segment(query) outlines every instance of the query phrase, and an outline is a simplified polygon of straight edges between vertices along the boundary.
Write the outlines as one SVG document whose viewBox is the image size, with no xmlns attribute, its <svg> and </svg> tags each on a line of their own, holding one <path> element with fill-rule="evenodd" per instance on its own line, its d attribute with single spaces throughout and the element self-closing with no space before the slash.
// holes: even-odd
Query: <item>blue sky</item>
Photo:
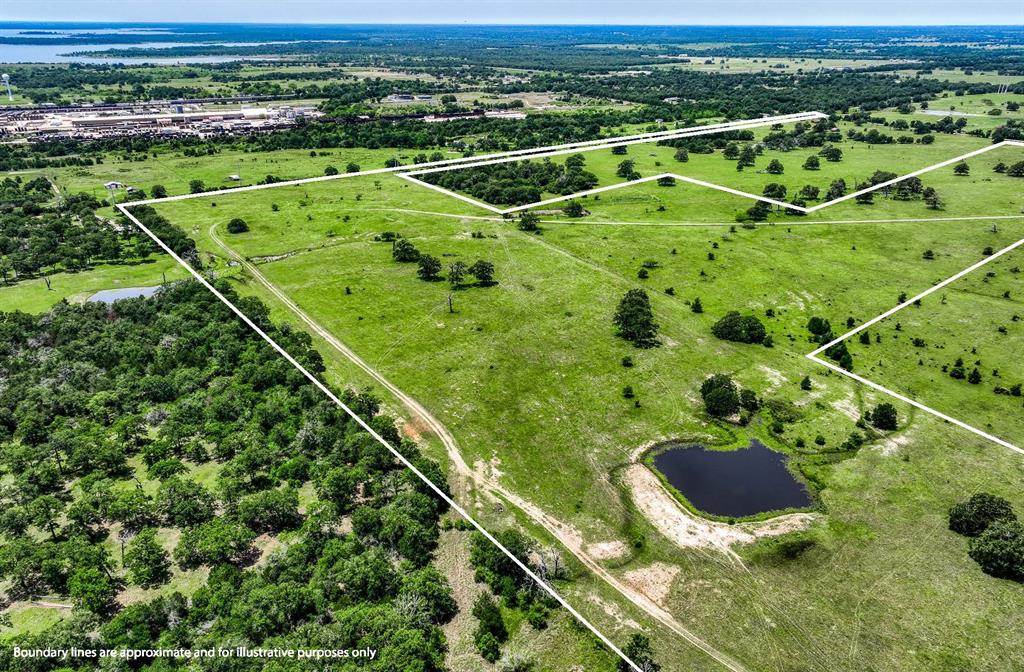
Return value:
<svg viewBox="0 0 1024 672">
<path fill-rule="evenodd" d="M 0 20 L 97 21 L 324 23 L 432 23 L 573 24 L 851 25 L 1024 24 L 1024 0 L 591 0 L 0 0 Z"/>
</svg>

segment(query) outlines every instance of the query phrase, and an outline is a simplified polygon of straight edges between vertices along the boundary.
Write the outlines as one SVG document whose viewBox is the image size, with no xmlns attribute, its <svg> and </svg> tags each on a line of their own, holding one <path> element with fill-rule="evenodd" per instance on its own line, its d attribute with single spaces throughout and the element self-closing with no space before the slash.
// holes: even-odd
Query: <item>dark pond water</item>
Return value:
<svg viewBox="0 0 1024 672">
<path fill-rule="evenodd" d="M 677 446 L 659 453 L 654 459 L 655 468 L 699 510 L 719 516 L 743 517 L 780 509 L 812 506 L 813 501 L 803 485 L 785 467 L 785 456 L 768 448 L 755 439 L 747 448 L 731 451 L 719 451 L 707 450 L 699 446 Z"/>
</svg>

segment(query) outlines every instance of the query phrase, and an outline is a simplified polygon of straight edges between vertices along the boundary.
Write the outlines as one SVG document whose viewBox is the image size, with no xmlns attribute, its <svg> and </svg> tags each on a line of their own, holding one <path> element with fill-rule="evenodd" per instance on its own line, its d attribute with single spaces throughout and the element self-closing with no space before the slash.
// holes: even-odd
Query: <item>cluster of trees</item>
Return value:
<svg viewBox="0 0 1024 672">
<path fill-rule="evenodd" d="M 25 182 L 17 177 L 0 181 L 0 279 L 5 284 L 36 275 L 53 273 L 62 270 L 80 270 L 100 262 L 118 262 L 145 258 L 154 251 L 154 246 L 133 226 L 116 229 L 106 221 L 95 217 L 93 212 L 103 204 L 92 196 L 84 193 L 56 198 L 47 179 L 42 177 Z"/>
<path fill-rule="evenodd" d="M 737 311 L 730 311 L 712 326 L 712 333 L 717 337 L 724 340 L 743 343 L 771 345 L 771 338 L 768 334 L 763 323 L 755 315 L 742 315 Z"/>
<path fill-rule="evenodd" d="M 0 369 L 6 384 L 0 390 L 0 468 L 6 476 L 0 491 L 0 575 L 12 600 L 56 595 L 72 599 L 75 615 L 37 635 L 18 635 L 3 644 L 35 648 L 65 641 L 81 646 L 149 648 L 170 645 L 199 649 L 235 640 L 286 648 L 345 648 L 371 644 L 380 651 L 375 669 L 442 670 L 445 646 L 439 626 L 451 619 L 456 609 L 447 580 L 430 566 L 446 504 L 383 446 L 325 397 L 201 285 L 190 281 L 168 286 L 152 298 L 76 306 L 61 303 L 44 316 L 0 312 Z M 310 371 L 319 375 L 325 368 L 307 333 L 271 323 L 268 308 L 254 298 L 240 298 L 222 281 L 217 286 Z M 438 485 L 446 482 L 441 469 L 401 437 L 372 394 L 344 391 L 344 401 Z M 118 593 L 127 585 L 160 586 L 175 572 L 203 565 L 210 568 L 209 580 L 189 600 L 175 592 L 121 609 Z M 256 534 L 295 531 L 286 551 L 251 569 Z M 296 489 L 311 481 L 318 498 L 301 510 Z M 129 466 L 136 458 L 158 486 L 154 494 L 140 486 L 143 475 Z M 214 461 L 216 477 L 203 483 L 194 477 L 194 467 Z M 124 545 L 121 558 L 104 543 L 115 526 Z M 181 533 L 169 554 L 166 527 Z M 352 532 L 341 532 L 340 517 L 350 517 Z M 45 361 L 38 358 L 40 344 L 47 348 Z"/>
<path fill-rule="evenodd" d="M 1010 502 L 1003 498 L 989 493 L 981 492 L 953 506 L 948 513 L 949 529 L 968 538 L 968 554 L 984 572 L 995 577 L 1024 583 L 1024 526 L 1019 522 Z"/>
<path fill-rule="evenodd" d="M 584 169 L 585 159 L 580 155 L 572 155 L 561 166 L 547 158 L 539 162 L 527 160 L 508 162 L 456 170 L 443 171 L 421 175 L 421 179 L 446 189 L 464 192 L 489 203 L 507 205 L 523 205 L 541 200 L 543 193 L 567 195 L 594 188 L 598 181 L 597 176 Z"/>
<path fill-rule="evenodd" d="M 835 337 L 830 322 L 826 319 L 814 315 L 808 322 L 807 328 L 811 335 L 810 339 L 811 343 L 823 344 L 830 343 Z M 852 371 L 853 365 L 853 360 L 844 340 L 831 346 L 824 351 L 825 355 L 836 362 L 847 371 Z M 849 326 L 854 326 L 851 322 Z"/>
<path fill-rule="evenodd" d="M 378 237 L 382 240 L 390 240 L 392 244 L 392 258 L 399 263 L 417 263 L 417 274 L 423 281 L 434 281 L 442 279 L 440 275 L 444 267 L 440 259 L 420 251 L 410 241 L 391 232 L 387 232 Z M 447 278 L 453 288 L 465 287 L 467 276 L 476 277 L 476 286 L 487 287 L 498 283 L 494 280 L 495 268 L 493 263 L 480 259 L 468 265 L 460 260 L 449 264 Z"/>
</svg>

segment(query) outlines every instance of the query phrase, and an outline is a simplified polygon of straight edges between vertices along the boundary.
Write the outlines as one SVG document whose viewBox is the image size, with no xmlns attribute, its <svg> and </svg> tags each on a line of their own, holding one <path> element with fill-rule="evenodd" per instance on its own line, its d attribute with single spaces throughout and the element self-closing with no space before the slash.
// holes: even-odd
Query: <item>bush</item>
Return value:
<svg viewBox="0 0 1024 672">
<path fill-rule="evenodd" d="M 1024 527 L 1017 520 L 1000 520 L 993 523 L 980 535 L 969 542 L 968 551 L 969 555 L 981 568 L 986 573 L 994 577 L 1008 579 L 1020 582 L 1024 580 Z"/>
<path fill-rule="evenodd" d="M 1017 520 L 1009 501 L 989 493 L 981 492 L 974 495 L 965 501 L 956 504 L 949 510 L 949 529 L 962 535 L 973 537 L 980 535 L 993 523 L 1003 520 Z"/>
<path fill-rule="evenodd" d="M 764 326 L 756 316 L 743 316 L 733 310 L 717 322 L 712 328 L 712 333 L 718 338 L 729 341 L 745 343 L 763 343 L 766 336 L 766 330 Z"/>
<path fill-rule="evenodd" d="M 247 224 L 242 218 L 232 218 L 227 225 L 227 232 L 234 234 L 243 233 L 249 231 Z"/>
</svg>

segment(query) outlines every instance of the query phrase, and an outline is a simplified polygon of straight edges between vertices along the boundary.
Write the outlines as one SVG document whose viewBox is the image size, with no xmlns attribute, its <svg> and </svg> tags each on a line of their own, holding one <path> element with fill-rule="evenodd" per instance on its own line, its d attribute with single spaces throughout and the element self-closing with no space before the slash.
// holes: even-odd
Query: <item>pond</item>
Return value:
<svg viewBox="0 0 1024 672">
<path fill-rule="evenodd" d="M 98 291 L 87 299 L 87 302 L 95 302 L 112 303 L 119 300 L 142 297 L 149 297 L 155 294 L 160 288 L 159 286 L 118 288 Z"/>
<path fill-rule="evenodd" d="M 730 451 L 708 450 L 698 445 L 679 445 L 668 448 L 655 456 L 654 467 L 695 507 L 701 511 L 718 516 L 743 517 L 776 510 L 809 507 L 814 503 L 805 487 L 785 466 L 786 457 L 753 439 L 748 447 Z"/>
</svg>

